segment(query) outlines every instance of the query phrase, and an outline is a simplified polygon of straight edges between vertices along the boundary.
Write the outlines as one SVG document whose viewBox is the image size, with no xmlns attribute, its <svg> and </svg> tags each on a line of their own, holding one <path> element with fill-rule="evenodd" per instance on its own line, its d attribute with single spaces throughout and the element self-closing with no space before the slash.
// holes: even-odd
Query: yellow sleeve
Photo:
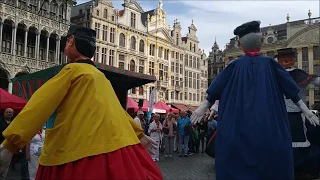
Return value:
<svg viewBox="0 0 320 180">
<path fill-rule="evenodd" d="M 5 139 L 2 144 L 6 148 L 13 153 L 25 146 L 43 126 L 45 123 L 57 108 L 67 93 L 71 84 L 71 81 L 73 77 L 73 71 L 72 64 L 68 64 L 55 76 L 48 81 L 44 84 L 33 94 L 31 98 L 23 109 L 6 129 L 3 133 L 3 136 Z"/>
<path fill-rule="evenodd" d="M 126 112 L 127 118 L 128 116 L 129 121 L 135 132 L 138 138 L 140 139 L 144 137 L 144 132 L 142 128 L 136 123 L 130 115 Z"/>
</svg>

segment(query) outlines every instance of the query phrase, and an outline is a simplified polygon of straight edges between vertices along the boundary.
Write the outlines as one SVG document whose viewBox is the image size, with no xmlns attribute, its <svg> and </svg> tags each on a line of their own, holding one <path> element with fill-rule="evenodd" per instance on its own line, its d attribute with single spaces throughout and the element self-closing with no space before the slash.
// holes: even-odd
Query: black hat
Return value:
<svg viewBox="0 0 320 180">
<path fill-rule="evenodd" d="M 237 27 L 234 31 L 234 35 L 240 36 L 238 37 L 240 38 L 247 34 L 252 33 L 256 33 L 260 32 L 260 21 L 250 21 L 252 22 L 248 22 L 241 25 Z"/>
<path fill-rule="evenodd" d="M 277 55 L 274 56 L 274 58 L 278 58 L 280 56 L 291 56 L 296 57 L 294 56 L 298 53 L 295 51 L 293 50 L 295 49 L 289 48 L 284 48 L 286 49 L 281 49 L 277 50 Z"/>
<path fill-rule="evenodd" d="M 71 25 L 68 31 L 67 36 L 62 37 L 60 43 L 60 51 L 64 51 L 67 39 L 71 36 L 73 35 L 75 38 L 75 39 L 85 43 L 85 44 L 95 48 L 96 44 L 96 31 L 89 28 L 73 25 Z M 76 47 L 79 52 L 81 53 L 78 48 Z M 83 55 L 85 55 L 84 53 Z"/>
</svg>

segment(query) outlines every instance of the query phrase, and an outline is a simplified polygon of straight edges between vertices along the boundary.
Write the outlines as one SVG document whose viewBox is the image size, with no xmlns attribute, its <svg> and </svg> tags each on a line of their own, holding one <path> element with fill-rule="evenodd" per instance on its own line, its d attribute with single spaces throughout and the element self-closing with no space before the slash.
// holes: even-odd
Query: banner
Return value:
<svg viewBox="0 0 320 180">
<path fill-rule="evenodd" d="M 149 123 L 153 109 L 153 106 L 155 101 L 156 89 L 154 88 L 150 93 L 149 97 L 149 101 L 148 110 L 147 117 L 148 123 Z"/>
</svg>

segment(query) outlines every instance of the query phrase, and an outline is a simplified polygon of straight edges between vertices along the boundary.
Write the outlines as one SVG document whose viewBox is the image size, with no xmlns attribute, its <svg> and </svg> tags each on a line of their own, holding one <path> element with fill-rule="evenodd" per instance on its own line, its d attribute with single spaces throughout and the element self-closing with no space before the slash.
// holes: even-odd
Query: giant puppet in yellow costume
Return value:
<svg viewBox="0 0 320 180">
<path fill-rule="evenodd" d="M 54 77 L 48 81 L 38 90 L 33 95 L 26 106 L 3 133 L 5 140 L 1 145 L 1 162 L 0 175 L 5 176 L 10 159 L 13 153 L 25 146 L 51 117 L 47 125 L 45 143 L 39 161 L 39 166 L 36 179 L 50 180 L 77 179 L 87 180 L 108 179 L 112 180 L 139 179 L 163 179 L 160 171 L 146 150 L 152 148 L 153 142 L 150 138 L 144 135 L 143 131 L 123 109 L 114 91 L 110 82 L 106 79 L 104 74 L 98 70 L 90 59 L 94 56 L 96 46 L 95 31 L 84 27 L 71 26 L 65 41 L 64 53 L 68 56 L 69 63 Z"/>
</svg>

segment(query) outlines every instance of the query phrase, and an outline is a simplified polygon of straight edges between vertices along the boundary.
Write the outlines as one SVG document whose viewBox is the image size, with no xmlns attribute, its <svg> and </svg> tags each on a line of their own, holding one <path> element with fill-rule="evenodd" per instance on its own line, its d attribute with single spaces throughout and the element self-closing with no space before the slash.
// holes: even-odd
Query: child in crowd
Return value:
<svg viewBox="0 0 320 180">
<path fill-rule="evenodd" d="M 199 132 L 197 126 L 198 125 L 193 125 L 192 129 L 193 129 L 194 146 L 194 149 L 196 153 L 199 153 L 199 144 L 200 146 Z"/>
</svg>

